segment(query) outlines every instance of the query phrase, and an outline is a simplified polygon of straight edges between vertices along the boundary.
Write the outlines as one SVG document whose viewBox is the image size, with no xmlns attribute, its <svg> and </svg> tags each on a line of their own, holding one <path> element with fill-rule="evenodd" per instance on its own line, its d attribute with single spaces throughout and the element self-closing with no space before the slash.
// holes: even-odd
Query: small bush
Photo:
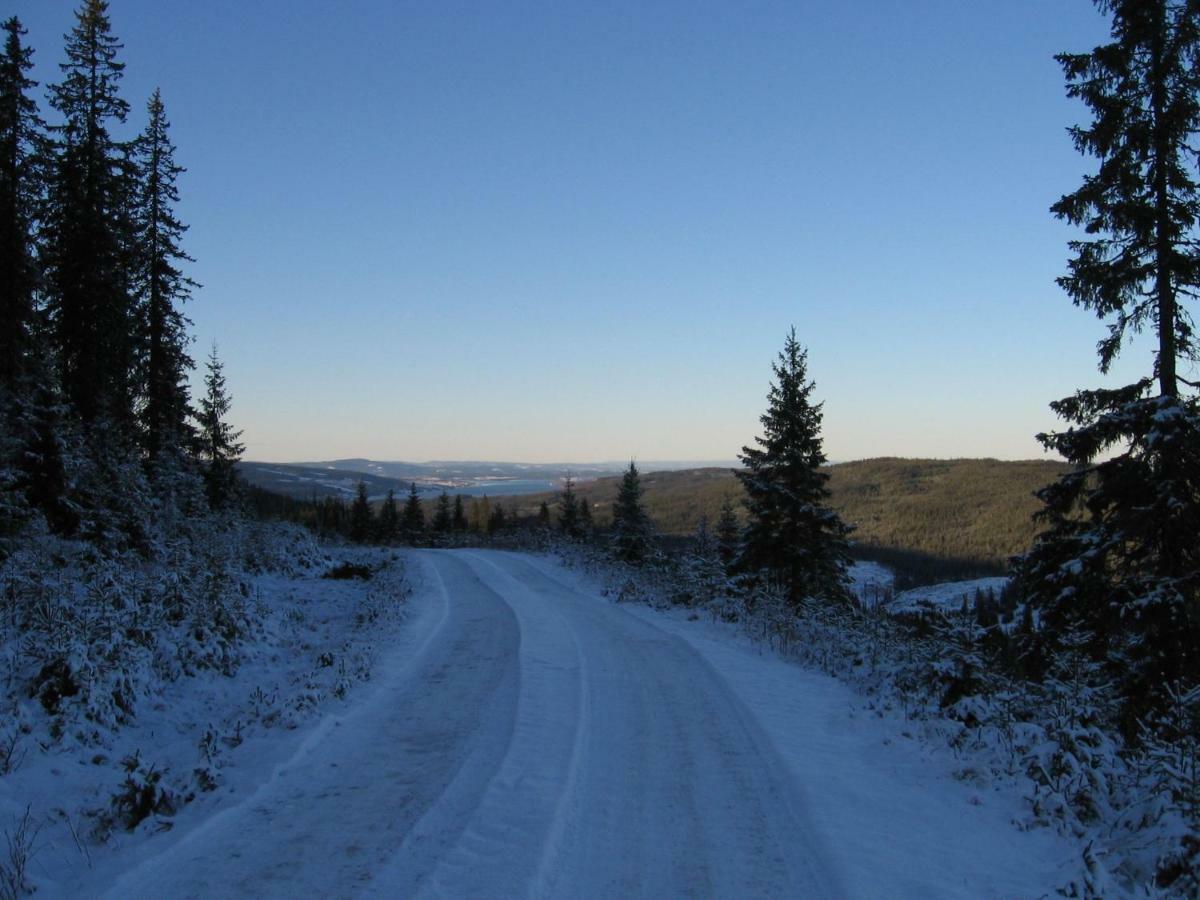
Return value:
<svg viewBox="0 0 1200 900">
<path fill-rule="evenodd" d="M 322 578 L 333 580 L 370 580 L 373 573 L 369 566 L 347 562 L 343 563 L 323 573 Z"/>
</svg>

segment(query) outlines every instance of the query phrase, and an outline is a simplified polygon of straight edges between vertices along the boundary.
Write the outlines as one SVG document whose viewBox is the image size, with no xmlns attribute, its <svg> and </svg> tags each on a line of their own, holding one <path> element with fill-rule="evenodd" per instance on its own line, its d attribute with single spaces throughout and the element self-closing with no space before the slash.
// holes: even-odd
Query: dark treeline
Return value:
<svg viewBox="0 0 1200 900">
<path fill-rule="evenodd" d="M 339 537 L 355 543 L 420 546 L 447 546 L 485 543 L 527 546 L 544 544 L 551 539 L 564 539 L 583 544 L 608 541 L 615 530 L 607 524 L 603 528 L 594 522 L 591 504 L 576 497 L 573 478 L 568 475 L 552 509 L 547 503 L 532 512 L 519 512 L 516 503 L 487 497 L 441 494 L 433 498 L 420 496 L 414 483 L 403 498 L 390 491 L 383 499 L 369 499 L 365 482 L 360 481 L 353 499 L 329 496 L 306 499 L 292 498 L 252 485 L 243 486 L 248 508 L 260 517 L 281 519 L 303 525 L 322 537 Z M 647 553 L 653 539 L 643 510 L 644 540 L 632 542 L 632 553 Z"/>
<path fill-rule="evenodd" d="M 233 466 L 242 449 L 228 421 L 230 397 L 215 346 L 208 358 L 204 394 L 194 403 L 187 382 L 194 365 L 184 307 L 197 285 L 184 272 L 190 260 L 181 244 L 186 227 L 177 216 L 179 175 L 164 99 L 157 90 L 146 100 L 140 132 L 129 125 L 130 104 L 120 94 L 122 44 L 112 33 L 105 0 L 84 0 L 64 44 L 61 80 L 46 89 L 51 118 L 44 119 L 31 78 L 33 49 L 25 45 L 26 32 L 14 16 L 3 23 L 4 45 L 0 60 L 0 419 L 0 533 L 10 537 L 30 528 L 86 538 L 108 548 L 149 550 L 159 527 L 168 527 L 172 516 L 189 516 L 236 507 L 238 484 Z"/>
</svg>

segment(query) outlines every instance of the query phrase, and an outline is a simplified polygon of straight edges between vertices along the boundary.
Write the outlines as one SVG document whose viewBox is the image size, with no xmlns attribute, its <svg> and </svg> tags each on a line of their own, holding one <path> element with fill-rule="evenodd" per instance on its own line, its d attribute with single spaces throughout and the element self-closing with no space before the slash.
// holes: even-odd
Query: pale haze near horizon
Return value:
<svg viewBox="0 0 1200 900">
<path fill-rule="evenodd" d="M 1106 38 L 1106 23 L 1089 2 L 765 3 L 748 10 L 720 4 L 429 4 L 361 0 L 329 12 L 282 0 L 193 4 L 110 0 L 113 31 L 123 42 L 130 135 L 143 125 L 145 98 L 161 85 L 177 147 L 190 274 L 204 285 L 189 305 L 198 363 L 217 340 L 250 459 L 288 461 L 346 458 L 582 462 L 619 459 L 730 459 L 758 433 L 772 362 L 794 323 L 824 407 L 825 452 L 834 461 L 879 456 L 1042 458 L 1034 433 L 1060 427 L 1046 404 L 1082 387 L 1126 382 L 1148 371 L 1146 346 L 1131 349 L 1106 379 L 1096 372 L 1094 346 L 1104 327 L 1055 286 L 1077 232 L 1051 218 L 1047 207 L 1096 166 L 1073 150 L 1065 128 L 1087 120 L 1084 107 L 1066 98 L 1054 52 L 1087 50 Z M 17 0 L 42 85 L 55 80 L 75 2 Z"/>
</svg>

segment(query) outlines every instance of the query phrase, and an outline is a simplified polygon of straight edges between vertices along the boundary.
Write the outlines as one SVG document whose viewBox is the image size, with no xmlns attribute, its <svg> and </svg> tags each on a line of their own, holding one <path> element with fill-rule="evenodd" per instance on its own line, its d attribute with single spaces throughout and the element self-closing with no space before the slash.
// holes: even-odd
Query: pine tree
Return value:
<svg viewBox="0 0 1200 900">
<path fill-rule="evenodd" d="M 239 441 L 242 431 L 233 429 L 227 419 L 232 406 L 232 398 L 228 392 L 221 362 L 220 363 L 215 342 L 207 361 L 207 372 L 204 380 L 205 392 L 199 403 L 198 423 L 200 454 L 205 464 L 204 477 L 209 504 L 215 509 L 227 508 L 236 498 L 238 478 L 236 465 L 245 447 Z"/>
<path fill-rule="evenodd" d="M 1056 216 L 1085 229 L 1088 239 L 1072 241 L 1069 273 L 1057 281 L 1075 303 L 1108 322 L 1108 334 L 1098 345 L 1099 369 L 1106 373 L 1132 334 L 1148 329 L 1156 336 L 1153 369 L 1134 383 L 1112 389 L 1084 390 L 1050 405 L 1071 426 L 1064 432 L 1038 435 L 1042 443 L 1068 460 L 1074 469 L 1038 493 L 1045 506 L 1038 514 L 1047 529 L 1020 565 L 1032 601 L 1043 608 L 1042 622 L 1052 633 L 1077 620 L 1114 652 L 1127 652 L 1133 664 L 1122 668 L 1125 736 L 1136 738 L 1138 721 L 1163 698 L 1161 686 L 1200 670 L 1200 503 L 1200 421 L 1195 384 L 1179 375 L 1181 364 L 1199 358 L 1192 320 L 1184 305 L 1200 288 L 1200 254 L 1196 250 L 1200 195 L 1193 170 L 1200 119 L 1200 16 L 1194 3 L 1175 0 L 1108 0 L 1097 5 L 1113 15 L 1112 42 L 1085 54 L 1060 54 L 1070 96 L 1082 99 L 1094 114 L 1091 124 L 1070 129 L 1077 149 L 1100 160 L 1098 172 L 1051 207 Z"/>
<path fill-rule="evenodd" d="M 503 531 L 507 524 L 507 516 L 504 508 L 502 504 L 498 502 L 493 508 L 491 512 L 488 524 L 488 530 L 490 534 L 496 534 Z"/>
<path fill-rule="evenodd" d="M 25 75 L 32 67 L 32 49 L 23 46 L 22 37 L 27 33 L 15 16 L 2 23 L 5 36 L 4 52 L 0 57 L 0 392 L 17 392 L 19 380 L 26 374 L 33 345 L 34 317 L 34 296 L 38 279 L 33 230 L 36 206 L 43 190 L 43 176 L 44 126 L 38 114 L 36 103 L 28 94 L 37 84 Z"/>
<path fill-rule="evenodd" d="M 138 187 L 133 210 L 137 241 L 135 284 L 139 303 L 140 390 L 145 399 L 141 412 L 143 445 L 151 463 L 156 463 L 164 450 L 178 450 L 186 443 L 189 406 L 186 378 L 194 364 L 187 352 L 187 321 L 180 309 L 197 284 L 181 272 L 181 265 L 193 260 L 180 248 L 181 237 L 186 230 L 173 211 L 179 199 L 176 180 L 185 170 L 174 162 L 175 149 L 168 136 L 169 125 L 159 90 L 155 91 L 148 104 L 148 125 L 134 146 L 135 169 Z"/>
<path fill-rule="evenodd" d="M 453 521 L 450 498 L 443 490 L 438 499 L 432 524 L 433 530 L 440 535 L 445 536 L 452 530 Z"/>
<path fill-rule="evenodd" d="M 460 534 L 464 532 L 468 529 L 468 524 L 461 495 L 455 495 L 452 519 L 452 527 L 455 532 Z"/>
<path fill-rule="evenodd" d="M 38 347 L 35 304 L 38 269 L 34 253 L 35 212 L 43 190 L 44 125 L 39 118 L 36 103 L 27 95 L 37 85 L 25 74 L 32 66 L 32 50 L 23 46 L 22 38 L 26 33 L 16 16 L 3 23 L 4 47 L 0 60 L 0 534 L 28 518 L 31 507 L 42 507 L 51 526 L 60 531 L 73 517 L 63 519 L 65 480 L 58 438 L 53 431 L 55 406 L 44 352 Z"/>
<path fill-rule="evenodd" d="M 728 575 L 740 551 L 741 535 L 741 526 L 738 520 L 732 501 L 726 499 L 722 503 L 716 529 L 716 541 L 719 556 Z"/>
<path fill-rule="evenodd" d="M 417 544 L 422 541 L 425 529 L 424 513 L 415 483 L 413 481 L 410 485 L 410 491 L 401 515 L 400 529 L 403 539 L 410 544 Z"/>
<path fill-rule="evenodd" d="M 850 530 L 826 503 L 829 496 L 821 434 L 822 406 L 810 400 L 815 386 L 807 377 L 807 351 L 801 348 L 792 327 L 773 370 L 776 379 L 769 390 L 767 411 L 762 415 L 763 436 L 756 438 L 757 447 L 744 447 L 740 458 L 746 468 L 735 472 L 746 493 L 748 522 L 736 568 L 742 572 L 763 572 L 771 584 L 783 591 L 794 608 L 810 597 L 836 603 L 850 603 L 847 570 L 849 559 L 846 537 Z"/>
<path fill-rule="evenodd" d="M 380 538 L 385 543 L 389 543 L 397 538 L 399 531 L 399 516 L 394 489 L 389 489 L 380 510 L 379 523 Z"/>
<path fill-rule="evenodd" d="M 592 533 L 594 525 L 591 504 L 587 499 L 581 496 L 578 505 L 578 517 L 580 533 L 584 537 L 589 537 Z"/>
<path fill-rule="evenodd" d="M 642 504 L 640 476 L 635 464 L 633 460 L 623 476 L 613 508 L 611 547 L 615 558 L 633 564 L 640 564 L 645 560 L 650 550 L 652 535 L 652 526 Z"/>
<path fill-rule="evenodd" d="M 564 480 L 563 488 L 558 497 L 558 525 L 563 534 L 571 539 L 578 538 L 580 534 L 578 506 L 578 500 L 575 491 L 575 483 L 573 477 L 568 473 Z"/>
<path fill-rule="evenodd" d="M 49 193 L 47 236 L 48 309 L 53 324 L 62 386 L 76 414 L 89 425 L 104 416 L 123 426 L 132 419 L 131 391 L 134 354 L 134 333 L 129 271 L 131 241 L 129 207 L 131 180 L 128 149 L 110 135 L 109 125 L 125 121 L 129 106 L 117 93 L 124 65 L 115 59 L 122 46 L 112 34 L 105 0 L 84 0 L 67 40 L 63 82 L 51 87 L 51 105 L 63 116 L 63 124 L 56 127 L 56 155 Z"/>
<path fill-rule="evenodd" d="M 372 530 L 372 519 L 367 488 L 365 482 L 361 479 L 357 482 L 355 497 L 351 505 L 350 518 L 350 540 L 360 543 L 366 542 L 370 538 Z"/>
</svg>

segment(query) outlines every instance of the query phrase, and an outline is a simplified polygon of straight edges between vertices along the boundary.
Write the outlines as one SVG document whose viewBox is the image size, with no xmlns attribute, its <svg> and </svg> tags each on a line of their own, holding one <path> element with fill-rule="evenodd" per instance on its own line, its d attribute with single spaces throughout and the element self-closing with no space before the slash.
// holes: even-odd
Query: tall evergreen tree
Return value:
<svg viewBox="0 0 1200 900">
<path fill-rule="evenodd" d="M 189 322 L 180 310 L 196 283 L 182 273 L 181 266 L 193 260 L 181 249 L 181 238 L 186 229 L 174 213 L 179 197 L 176 180 L 185 170 L 174 162 L 175 148 L 168 137 L 169 125 L 159 90 L 155 90 L 148 104 L 148 124 L 135 145 L 137 192 L 133 208 L 137 242 L 135 283 L 139 305 L 140 390 L 144 398 L 141 414 L 143 446 L 152 464 L 158 461 L 164 449 L 178 449 L 186 442 L 189 407 L 186 378 L 194 364 L 187 352 Z"/>
<path fill-rule="evenodd" d="M 847 571 L 849 559 L 846 537 L 850 529 L 826 503 L 829 496 L 821 434 L 822 404 L 812 402 L 811 396 L 815 386 L 807 377 L 807 351 L 800 347 L 793 327 L 773 368 L 775 379 L 768 392 L 768 409 L 760 419 L 764 431 L 753 447 L 744 447 L 740 458 L 745 468 L 735 472 L 745 490 L 748 522 L 736 568 L 743 572 L 763 572 L 772 584 L 786 592 L 789 602 L 796 607 L 809 597 L 837 603 L 850 602 Z"/>
<path fill-rule="evenodd" d="M 542 501 L 539 506 L 537 517 L 538 525 L 544 528 L 549 528 L 551 524 L 551 516 L 549 507 L 546 501 Z"/>
<path fill-rule="evenodd" d="M 578 515 L 580 534 L 586 538 L 592 534 L 593 526 L 593 519 L 591 503 L 585 498 L 580 495 L 578 505 Z"/>
<path fill-rule="evenodd" d="M 1108 322 L 1108 334 L 1098 345 L 1099 369 L 1106 373 L 1133 333 L 1150 330 L 1156 337 L 1153 368 L 1134 383 L 1111 389 L 1084 390 L 1050 405 L 1071 427 L 1038 438 L 1073 464 L 1073 470 L 1040 492 L 1046 531 L 1022 563 L 1024 581 L 1052 631 L 1078 618 L 1105 650 L 1127 652 L 1134 664 L 1123 668 L 1126 734 L 1136 735 L 1136 721 L 1161 697 L 1164 684 L 1200 672 L 1200 461 L 1200 425 L 1195 384 L 1180 375 L 1181 363 L 1198 359 L 1193 319 L 1186 308 L 1200 290 L 1200 197 L 1194 171 L 1200 115 L 1200 9 L 1186 0 L 1103 0 L 1098 8 L 1112 15 L 1111 42 L 1085 54 L 1060 54 L 1070 96 L 1083 100 L 1093 113 L 1091 124 L 1070 129 L 1078 151 L 1099 159 L 1099 170 L 1051 208 L 1056 216 L 1085 229 L 1088 238 L 1071 242 L 1069 273 L 1057 280 L 1075 303 Z"/>
<path fill-rule="evenodd" d="M 731 569 L 740 551 L 741 533 L 741 527 L 732 502 L 727 498 L 722 504 L 715 533 L 718 554 L 727 574 Z"/>
<path fill-rule="evenodd" d="M 461 495 L 455 495 L 452 519 L 452 524 L 453 530 L 457 533 L 464 533 L 468 528 L 468 523 Z"/>
<path fill-rule="evenodd" d="M 74 519 L 63 499 L 66 487 L 52 389 L 44 353 L 38 350 L 34 293 L 38 282 L 34 231 L 36 211 L 44 186 L 44 126 L 29 92 L 37 85 L 25 74 L 32 68 L 32 51 L 21 43 L 26 32 L 15 16 L 3 23 L 4 45 L 0 60 L 0 534 L 27 518 L 31 507 L 41 507 L 52 527 L 59 530 Z"/>
<path fill-rule="evenodd" d="M 506 527 L 508 519 L 504 506 L 498 501 L 491 511 L 488 523 L 488 532 L 493 535 L 503 531 Z"/>
<path fill-rule="evenodd" d="M 350 516 L 350 540 L 361 543 L 365 542 L 370 538 L 372 531 L 372 517 L 366 483 L 361 479 L 357 482 L 355 497 L 351 505 Z"/>
<path fill-rule="evenodd" d="M 385 543 L 389 543 L 397 538 L 399 531 L 399 514 L 394 489 L 389 488 L 380 510 L 379 525 L 380 539 Z"/>
<path fill-rule="evenodd" d="M 18 380 L 25 374 L 32 347 L 34 328 L 34 297 L 38 279 L 33 230 L 36 206 L 43 190 L 44 126 L 39 116 L 36 103 L 28 94 L 37 85 L 26 74 L 32 67 L 32 49 L 23 46 L 22 37 L 27 33 L 15 16 L 3 22 L 4 48 L 0 60 L 0 392 L 17 390 Z"/>
<path fill-rule="evenodd" d="M 205 482 L 210 505 L 217 509 L 226 507 L 237 497 L 237 478 L 236 464 L 245 448 L 239 441 L 242 431 L 233 429 L 227 420 L 233 402 L 227 388 L 221 362 L 214 342 L 207 364 L 207 373 L 204 380 L 205 392 L 199 403 L 198 417 L 200 454 L 205 463 Z"/>
<path fill-rule="evenodd" d="M 568 473 L 564 479 L 563 488 L 558 497 L 558 524 L 561 531 L 569 538 L 576 538 L 580 536 L 578 500 L 575 490 L 575 483 L 573 477 Z"/>
<path fill-rule="evenodd" d="M 122 425 L 131 421 L 134 338 L 130 277 L 129 201 L 131 180 L 128 149 L 109 133 L 111 123 L 124 123 L 129 106 L 117 93 L 124 65 L 116 60 L 122 46 L 112 34 L 105 0 L 85 0 L 76 14 L 76 25 L 66 37 L 66 62 L 61 65 L 63 81 L 51 87 L 51 105 L 63 116 L 63 124 L 56 127 L 56 159 L 50 186 L 46 245 L 49 303 L 63 388 L 76 413 L 88 424 L 104 417 Z"/>
<path fill-rule="evenodd" d="M 400 525 L 401 535 L 408 544 L 417 544 L 423 539 L 425 528 L 425 522 L 423 510 L 415 482 L 411 482 L 410 491 L 402 512 Z"/>
<path fill-rule="evenodd" d="M 613 506 L 613 514 L 611 543 L 614 556 L 620 560 L 638 565 L 645 560 L 649 552 L 652 538 L 652 525 L 642 503 L 642 491 L 639 473 L 633 460 L 625 472 Z"/>
<path fill-rule="evenodd" d="M 453 526 L 453 519 L 450 499 L 447 493 L 443 490 L 437 500 L 432 525 L 434 531 L 443 536 L 449 534 Z"/>
</svg>

